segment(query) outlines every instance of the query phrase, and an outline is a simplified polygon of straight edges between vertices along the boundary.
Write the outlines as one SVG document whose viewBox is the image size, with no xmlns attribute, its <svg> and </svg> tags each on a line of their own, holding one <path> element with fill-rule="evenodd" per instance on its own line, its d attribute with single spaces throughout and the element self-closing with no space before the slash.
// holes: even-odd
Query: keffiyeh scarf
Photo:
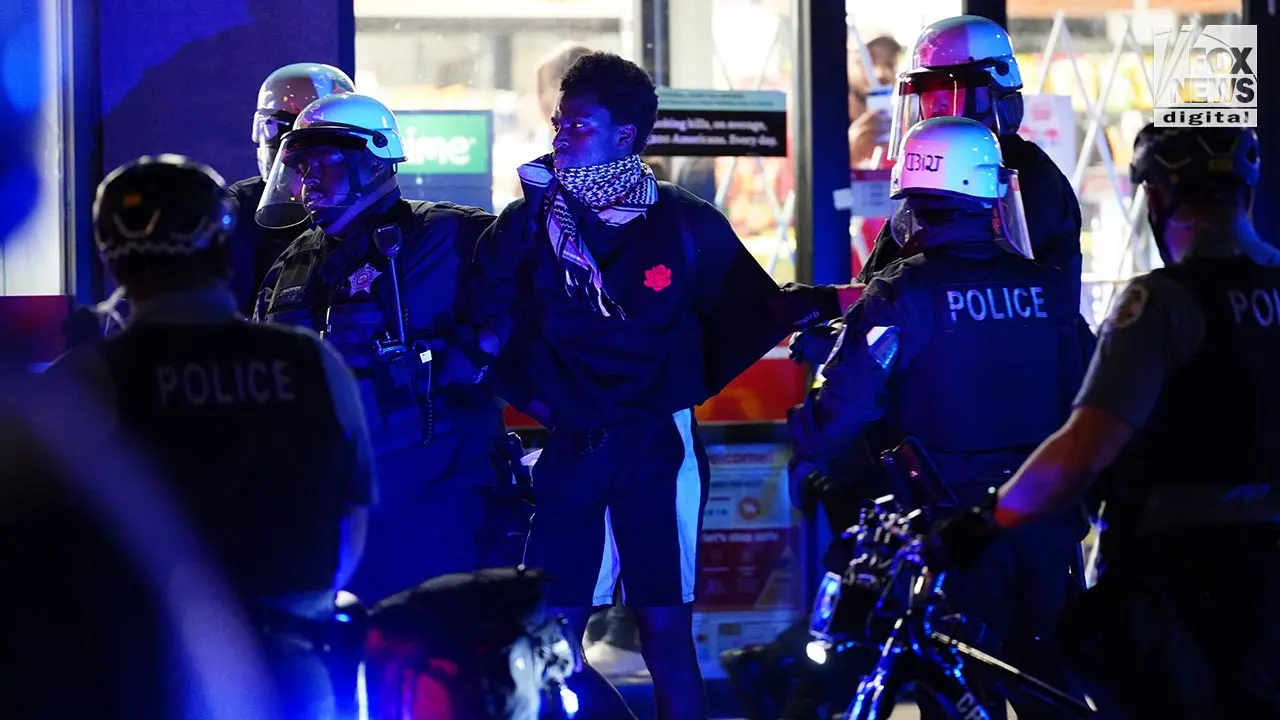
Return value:
<svg viewBox="0 0 1280 720">
<path fill-rule="evenodd" d="M 565 198 L 566 192 L 591 209 L 607 225 L 620 226 L 644 214 L 657 199 L 657 182 L 650 168 L 635 154 L 612 162 L 588 167 L 556 170 L 549 153 L 523 166 L 517 170 L 529 198 L 529 188 L 545 192 L 540 210 L 554 251 L 563 266 L 566 293 L 582 297 L 602 316 L 625 318 L 624 310 L 610 298 L 604 287 L 600 271 L 583 239 Z"/>
</svg>

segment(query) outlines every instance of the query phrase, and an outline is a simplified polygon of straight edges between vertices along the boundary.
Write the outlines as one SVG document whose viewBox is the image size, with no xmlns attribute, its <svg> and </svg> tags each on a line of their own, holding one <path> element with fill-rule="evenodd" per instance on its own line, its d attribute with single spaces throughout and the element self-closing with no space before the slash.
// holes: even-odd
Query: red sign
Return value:
<svg viewBox="0 0 1280 720">
<path fill-rule="evenodd" d="M 803 401 L 806 390 L 805 370 L 789 360 L 784 345 L 768 357 L 757 362 L 717 395 L 696 409 L 698 423 L 741 422 L 771 422 L 785 420 L 787 410 Z M 538 427 L 538 423 L 508 406 L 505 415 L 507 427 L 515 429 Z"/>
<path fill-rule="evenodd" d="M 788 550 L 791 544 L 793 528 L 788 527 L 703 531 L 700 538 L 700 564 L 696 592 L 698 611 L 749 610 L 790 607 L 791 598 L 786 594 L 786 579 L 791 573 L 792 558 Z"/>
</svg>

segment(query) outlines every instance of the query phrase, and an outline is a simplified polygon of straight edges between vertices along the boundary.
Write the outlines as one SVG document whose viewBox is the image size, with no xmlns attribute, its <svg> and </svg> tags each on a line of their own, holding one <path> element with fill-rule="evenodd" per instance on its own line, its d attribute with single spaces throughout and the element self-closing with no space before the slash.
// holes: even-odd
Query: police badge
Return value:
<svg viewBox="0 0 1280 720">
<path fill-rule="evenodd" d="M 349 276 L 350 292 L 351 297 L 360 292 L 370 292 L 373 281 L 383 273 L 373 268 L 371 264 L 367 263 Z"/>
</svg>

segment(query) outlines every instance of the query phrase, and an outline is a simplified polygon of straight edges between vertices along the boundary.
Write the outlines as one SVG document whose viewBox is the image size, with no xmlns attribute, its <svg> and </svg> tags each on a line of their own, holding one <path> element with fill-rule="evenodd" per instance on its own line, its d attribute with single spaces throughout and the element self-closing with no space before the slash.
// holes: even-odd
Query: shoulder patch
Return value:
<svg viewBox="0 0 1280 720">
<path fill-rule="evenodd" d="M 1149 290 L 1143 285 L 1131 282 L 1126 288 L 1107 320 L 1107 325 L 1112 329 L 1121 329 L 1133 324 L 1140 318 L 1150 295 Z"/>
</svg>

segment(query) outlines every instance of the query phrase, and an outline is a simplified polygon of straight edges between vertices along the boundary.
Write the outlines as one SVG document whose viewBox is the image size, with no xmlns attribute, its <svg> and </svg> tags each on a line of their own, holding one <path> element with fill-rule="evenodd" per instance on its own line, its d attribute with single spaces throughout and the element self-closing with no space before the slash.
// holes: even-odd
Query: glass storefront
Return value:
<svg viewBox="0 0 1280 720">
<path fill-rule="evenodd" d="M 22 16 L 9 29 L 9 51 L 1 88 L 21 110 L 38 109 L 35 120 L 36 130 L 31 151 L 37 168 L 39 181 L 35 202 L 20 225 L 0 245 L 0 296 L 29 296 L 58 295 L 65 292 L 65 258 L 63 240 L 71 235 L 64 231 L 69 211 L 64 200 L 64 168 L 63 93 L 70 90 L 62 80 L 65 76 L 63 31 L 67 25 L 63 18 L 63 6 L 56 2 L 43 2 L 37 4 L 38 12 Z M 9 199 L 22 202 L 23 193 L 15 192 Z"/>
<path fill-rule="evenodd" d="M 1043 104 L 1042 118 L 1029 117 L 1039 142 L 1060 164 L 1075 188 L 1081 205 L 1084 288 L 1082 311 L 1095 326 L 1105 318 L 1115 297 L 1129 279 L 1160 264 L 1145 223 L 1145 210 L 1127 179 L 1135 134 L 1151 119 L 1154 28 L 1196 23 L 1202 25 L 1242 23 L 1240 3 L 1227 0 L 1167 0 L 1129 4 L 1112 0 L 1095 0 L 1073 5 L 1069 14 L 1054 3 L 1037 0 L 1009 0 L 1009 30 L 1015 41 L 1027 93 L 1059 96 L 1065 100 Z"/>
</svg>

